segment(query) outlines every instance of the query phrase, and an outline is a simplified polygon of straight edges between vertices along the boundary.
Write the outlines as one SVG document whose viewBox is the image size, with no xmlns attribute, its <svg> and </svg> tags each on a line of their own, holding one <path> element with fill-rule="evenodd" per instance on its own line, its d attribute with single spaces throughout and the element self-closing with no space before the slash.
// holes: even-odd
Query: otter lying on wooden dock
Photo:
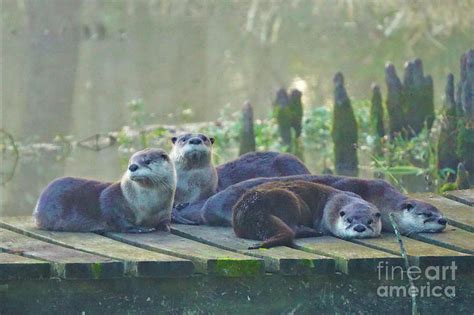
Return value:
<svg viewBox="0 0 474 315">
<path fill-rule="evenodd" d="M 317 236 L 322 234 L 331 235 L 346 239 L 359 238 L 367 238 L 380 236 L 381 229 L 380 212 L 376 207 L 355 194 L 338 190 L 325 185 L 317 184 L 306 181 L 291 181 L 269 182 L 258 186 L 245 193 L 234 206 L 232 212 L 232 221 L 235 234 L 239 237 L 264 241 L 248 249 L 267 248 L 284 245 L 291 246 L 294 238 Z"/>
<path fill-rule="evenodd" d="M 371 180 L 340 176 L 325 175 L 321 176 L 315 175 L 296 175 L 294 176 L 250 179 L 230 186 L 204 201 L 192 204 L 182 210 L 181 214 L 199 224 L 222 226 L 232 226 L 232 208 L 243 194 L 254 187 L 267 182 L 295 180 L 302 180 L 327 185 L 340 190 L 356 193 L 365 200 L 372 203 L 381 211 L 383 230 L 388 231 L 394 231 L 389 221 L 389 214 L 393 212 L 402 234 L 406 235 L 425 232 L 440 232 L 445 229 L 447 221 L 439 210 L 431 204 L 405 196 L 394 187 L 384 180 Z"/>
<path fill-rule="evenodd" d="M 59 178 L 50 183 L 41 194 L 39 198 L 33 214 L 38 228 L 48 230 L 80 232 L 116 231 L 137 233 L 158 230 L 169 231 L 170 219 L 176 185 L 176 174 L 173 163 L 166 152 L 160 149 L 147 149 L 135 153 L 130 159 L 127 169 L 120 182 L 112 183 L 72 177 Z"/>
</svg>

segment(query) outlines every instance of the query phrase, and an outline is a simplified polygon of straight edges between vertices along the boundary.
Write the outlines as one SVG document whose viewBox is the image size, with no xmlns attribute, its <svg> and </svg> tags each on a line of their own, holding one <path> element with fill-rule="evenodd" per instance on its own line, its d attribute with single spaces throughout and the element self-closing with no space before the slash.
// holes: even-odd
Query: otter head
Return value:
<svg viewBox="0 0 474 315">
<path fill-rule="evenodd" d="M 129 161 L 127 171 L 124 176 L 124 180 L 129 180 L 141 186 L 165 186 L 174 191 L 176 183 L 176 173 L 174 167 L 174 165 L 169 156 L 163 149 L 146 149 L 145 150 L 139 151 L 132 155 Z"/>
<path fill-rule="evenodd" d="M 361 238 L 368 238 L 380 236 L 382 225 L 380 211 L 372 204 L 365 201 L 358 197 L 349 196 L 345 196 L 335 204 L 336 206 L 331 213 L 330 224 L 330 230 L 333 235 L 346 239 Z"/>
<path fill-rule="evenodd" d="M 438 233 L 443 231 L 446 227 L 447 221 L 439 210 L 432 205 L 422 201 L 414 199 L 407 199 L 398 204 L 396 211 L 392 212 L 401 234 L 407 235 L 426 232 L 431 233 Z M 384 227 L 388 227 L 389 230 L 394 231 L 390 223 L 389 218 L 384 216 Z"/>
<path fill-rule="evenodd" d="M 212 155 L 212 146 L 214 142 L 214 138 L 201 134 L 186 134 L 171 138 L 173 146 L 170 156 L 175 163 L 181 165 L 186 165 L 195 168 L 201 166 L 205 166 L 211 163 Z"/>
</svg>

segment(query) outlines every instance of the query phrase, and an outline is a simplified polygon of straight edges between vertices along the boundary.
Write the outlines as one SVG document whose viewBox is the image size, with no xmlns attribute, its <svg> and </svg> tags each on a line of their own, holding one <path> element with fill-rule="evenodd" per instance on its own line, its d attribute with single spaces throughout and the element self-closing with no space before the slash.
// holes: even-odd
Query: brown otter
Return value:
<svg viewBox="0 0 474 315">
<path fill-rule="evenodd" d="M 218 188 L 218 192 L 234 184 L 250 179 L 258 177 L 278 177 L 294 175 L 310 174 L 309 170 L 306 167 L 296 156 L 287 153 L 269 152 L 251 152 L 241 156 L 238 158 L 218 166 L 217 169 L 219 181 Z"/>
<path fill-rule="evenodd" d="M 282 245 L 292 246 L 294 238 L 316 236 L 322 234 L 328 234 L 347 239 L 376 237 L 380 235 L 381 228 L 380 213 L 377 208 L 353 193 L 341 191 L 328 186 L 304 181 L 291 181 L 270 182 L 258 186 L 245 193 L 235 205 L 232 211 L 233 215 L 232 221 L 235 234 L 239 237 L 250 239 L 262 240 L 262 243 L 249 248 L 253 249 L 262 247 L 267 248 Z"/>
<path fill-rule="evenodd" d="M 175 205 L 180 205 L 194 202 L 205 199 L 213 195 L 217 190 L 218 179 L 216 169 L 213 164 L 212 159 L 212 146 L 214 142 L 214 138 L 201 134 L 186 134 L 172 138 L 173 146 L 170 156 L 175 165 L 177 176 L 177 185 L 175 197 Z"/>
<path fill-rule="evenodd" d="M 113 183 L 70 177 L 57 179 L 50 183 L 41 194 L 39 198 L 33 214 L 38 228 L 47 230 L 91 232 L 108 231 L 133 232 L 135 233 L 150 232 L 156 229 L 169 231 L 170 218 L 176 185 L 176 173 L 172 162 L 166 152 L 160 149 L 147 149 L 135 153 L 130 159 L 127 170 L 120 182 Z"/>
<path fill-rule="evenodd" d="M 250 152 L 224 164 L 217 166 L 218 184 L 217 191 L 221 191 L 234 184 L 250 179 L 258 177 L 275 177 L 305 174 L 311 174 L 306 167 L 298 158 L 290 154 L 274 152 Z M 173 223 L 193 224 L 203 223 L 201 219 L 200 209 L 207 199 L 207 197 L 199 201 L 191 202 L 175 201 L 177 207 L 173 209 L 173 215 L 172 219 Z M 185 171 L 178 171 L 178 191 L 180 184 L 180 174 L 187 176 Z"/>
<path fill-rule="evenodd" d="M 267 178 L 256 178 L 232 185 L 206 200 L 191 204 L 180 212 L 183 216 L 200 224 L 223 226 L 231 226 L 232 220 L 232 208 L 243 194 L 254 187 L 267 182 L 294 180 L 302 180 L 327 185 L 340 190 L 353 192 L 359 195 L 365 200 L 372 203 L 381 211 L 384 231 L 393 231 L 389 218 L 390 213 L 394 213 L 402 233 L 406 235 L 424 232 L 440 232 L 445 229 L 447 221 L 437 208 L 425 202 L 405 196 L 394 187 L 384 180 L 372 180 L 330 175 L 321 176 L 315 175 L 298 175 L 294 176 Z"/>
</svg>

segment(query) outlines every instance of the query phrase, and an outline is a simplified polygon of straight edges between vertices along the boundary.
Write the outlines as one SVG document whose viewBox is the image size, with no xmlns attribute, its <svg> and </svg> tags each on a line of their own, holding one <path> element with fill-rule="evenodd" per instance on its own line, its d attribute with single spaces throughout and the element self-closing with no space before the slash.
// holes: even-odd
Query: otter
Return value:
<svg viewBox="0 0 474 315">
<path fill-rule="evenodd" d="M 182 215 L 198 224 L 222 226 L 232 226 L 232 208 L 243 194 L 254 187 L 267 182 L 295 180 L 302 180 L 327 185 L 340 190 L 352 192 L 360 196 L 365 200 L 372 203 L 381 211 L 383 231 L 393 232 L 393 228 L 390 223 L 389 214 L 393 212 L 402 234 L 407 235 L 425 232 L 441 232 L 445 229 L 447 222 L 440 210 L 428 203 L 405 196 L 386 181 L 377 179 L 373 180 L 339 176 L 326 175 L 322 176 L 314 175 L 298 175 L 294 176 L 267 178 L 256 178 L 232 185 L 208 199 L 200 202 L 191 204 L 181 211 Z"/>
<path fill-rule="evenodd" d="M 249 152 L 236 159 L 220 165 L 216 167 L 218 181 L 217 192 L 221 191 L 234 184 L 258 177 L 276 177 L 306 174 L 311 174 L 306 167 L 296 156 L 287 153 L 269 152 Z M 197 201 L 192 202 L 180 200 L 176 202 L 177 206 L 173 210 L 172 222 L 186 224 L 202 224 L 201 217 L 199 210 L 207 199 L 207 197 Z M 189 176 L 184 169 L 182 172 L 183 176 Z M 180 181 L 180 173 L 178 170 L 178 188 Z M 178 138 L 172 141 L 179 141 Z M 186 184 L 182 186 L 186 189 Z"/>
<path fill-rule="evenodd" d="M 212 157 L 212 146 L 214 142 L 214 138 L 201 134 L 193 134 L 189 133 L 172 138 L 173 147 L 170 153 L 170 158 L 175 164 L 177 175 L 177 185 L 175 197 L 175 205 L 179 208 L 187 204 L 206 199 L 215 194 L 217 190 L 218 180 L 217 170 L 213 164 Z"/>
<path fill-rule="evenodd" d="M 359 238 L 367 238 L 380 236 L 381 229 L 380 212 L 376 207 L 355 194 L 338 190 L 325 185 L 296 180 L 298 181 L 289 181 L 271 182 L 260 185 L 246 192 L 235 205 L 232 210 L 232 223 L 235 234 L 242 238 L 264 241 L 251 247 L 248 249 L 267 248 L 284 245 L 292 247 L 294 238 L 317 236 L 322 234 L 331 235 L 346 239 Z"/>
<path fill-rule="evenodd" d="M 278 177 L 296 175 L 310 174 L 309 170 L 305 166 L 302 161 L 295 156 L 287 153 L 269 152 L 252 152 L 244 154 L 238 158 L 218 166 L 217 168 L 218 176 L 218 192 L 234 184 L 258 177 Z"/>
<path fill-rule="evenodd" d="M 111 231 L 137 233 L 150 232 L 156 230 L 170 231 L 170 219 L 176 185 L 176 174 L 173 163 L 166 152 L 160 149 L 146 149 L 136 153 L 130 158 L 127 170 L 119 182 L 104 182 L 80 178 L 68 177 L 60 178 L 51 182 L 40 195 L 33 214 L 37 227 L 46 230 L 80 232 L 102 232 Z"/>
</svg>

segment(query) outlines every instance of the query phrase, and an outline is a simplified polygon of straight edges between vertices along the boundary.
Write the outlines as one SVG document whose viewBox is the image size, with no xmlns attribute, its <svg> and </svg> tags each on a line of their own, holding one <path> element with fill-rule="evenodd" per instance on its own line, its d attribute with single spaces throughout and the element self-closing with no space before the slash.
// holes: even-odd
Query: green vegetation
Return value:
<svg viewBox="0 0 474 315">
<path fill-rule="evenodd" d="M 404 176 L 423 176 L 430 181 L 433 186 L 440 187 L 445 183 L 448 176 L 456 171 L 448 169 L 437 170 L 436 139 L 439 133 L 437 123 L 430 131 L 425 127 L 417 136 L 407 139 L 399 135 L 389 141 L 389 136 L 379 137 L 374 135 L 373 128 L 370 120 L 371 100 L 353 100 L 352 105 L 358 128 L 358 135 L 359 159 L 362 176 L 369 176 L 384 177 L 389 180 L 403 190 L 402 185 L 398 179 Z M 214 152 L 215 163 L 223 163 L 238 156 L 238 151 L 241 126 L 240 112 L 232 113 L 228 107 L 224 107 L 220 112 L 220 116 L 216 121 L 203 124 L 194 124 L 184 125 L 180 128 L 174 127 L 135 125 L 131 122 L 138 130 L 126 126 L 121 129 L 118 141 L 121 151 L 128 152 L 141 149 L 147 146 L 159 146 L 169 150 L 171 144 L 168 140 L 175 131 L 180 132 L 190 131 L 206 133 L 215 137 Z M 334 169 L 334 159 L 333 142 L 331 136 L 331 123 L 333 113 L 331 107 L 324 105 L 305 110 L 303 120 L 301 137 L 299 146 L 304 147 L 304 160 L 312 172 L 322 174 Z M 255 119 L 254 129 L 256 147 L 258 151 L 270 150 L 283 152 L 289 149 L 281 143 L 276 117 L 272 113 L 267 119 Z M 373 155 L 374 149 L 379 144 L 380 155 Z M 140 106 L 129 106 L 130 110 L 142 110 Z M 137 114 L 130 117 L 141 117 Z"/>
</svg>

